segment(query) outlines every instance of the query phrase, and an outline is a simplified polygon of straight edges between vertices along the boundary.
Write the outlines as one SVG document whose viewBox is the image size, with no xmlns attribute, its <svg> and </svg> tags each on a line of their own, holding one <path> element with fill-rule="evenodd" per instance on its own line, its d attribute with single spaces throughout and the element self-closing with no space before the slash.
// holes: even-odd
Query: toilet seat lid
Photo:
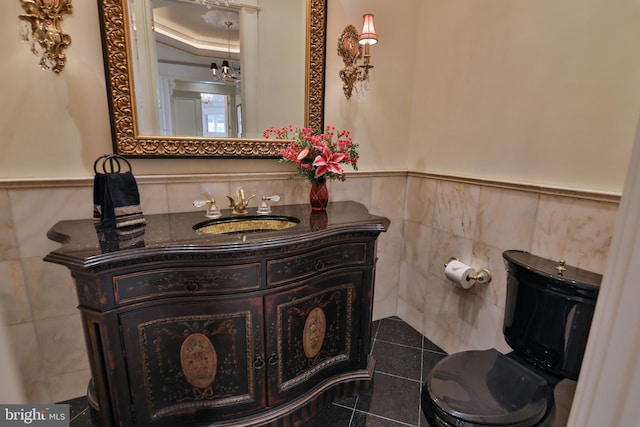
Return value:
<svg viewBox="0 0 640 427">
<path fill-rule="evenodd" d="M 457 353 L 443 359 L 433 368 L 426 381 L 426 388 L 430 399 L 440 417 L 452 421 L 460 420 L 470 423 L 494 425 L 515 425 L 526 427 L 535 425 L 545 415 L 547 407 L 547 383 L 543 378 L 494 349 L 480 351 L 472 351 Z"/>
</svg>

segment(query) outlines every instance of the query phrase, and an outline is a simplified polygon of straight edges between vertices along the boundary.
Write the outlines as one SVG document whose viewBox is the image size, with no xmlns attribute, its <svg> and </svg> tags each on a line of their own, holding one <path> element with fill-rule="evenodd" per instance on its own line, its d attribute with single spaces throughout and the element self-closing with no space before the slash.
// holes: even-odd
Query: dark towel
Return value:
<svg viewBox="0 0 640 427">
<path fill-rule="evenodd" d="M 146 223 L 140 205 L 140 199 L 137 184 L 131 171 L 117 173 L 96 173 L 94 180 L 94 218 L 101 226 L 106 228 L 111 227 L 121 228 L 144 224 Z"/>
<path fill-rule="evenodd" d="M 98 236 L 98 240 L 103 253 L 112 252 L 127 249 L 140 248 L 145 246 L 144 236 L 145 232 L 145 224 L 121 228 L 104 228 L 101 226 L 96 224 L 96 231 Z"/>
</svg>

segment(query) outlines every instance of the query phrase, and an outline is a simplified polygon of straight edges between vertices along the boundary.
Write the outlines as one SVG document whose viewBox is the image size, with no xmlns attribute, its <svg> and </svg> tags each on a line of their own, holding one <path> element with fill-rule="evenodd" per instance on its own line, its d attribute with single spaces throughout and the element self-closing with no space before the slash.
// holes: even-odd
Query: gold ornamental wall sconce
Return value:
<svg viewBox="0 0 640 427">
<path fill-rule="evenodd" d="M 376 44 L 378 39 L 374 26 L 374 14 L 365 14 L 363 17 L 363 25 L 362 32 L 358 34 L 356 28 L 352 25 L 348 25 L 344 30 L 338 42 L 338 53 L 343 59 L 345 66 L 339 74 L 343 82 L 343 92 L 348 100 L 351 96 L 355 86 L 356 92 L 367 90 L 367 86 L 370 82 L 370 71 L 373 67 L 370 62 L 370 46 Z M 358 61 L 363 57 L 363 64 L 358 66 Z M 364 47 L 364 56 L 363 53 L 363 45 Z"/>
<path fill-rule="evenodd" d="M 63 51 L 71 44 L 71 37 L 63 32 L 61 28 L 62 17 L 65 13 L 70 14 L 72 10 L 71 0 L 20 0 L 22 6 L 26 13 L 18 16 L 22 23 L 20 32 L 22 40 L 29 43 L 33 54 L 41 57 L 39 65 L 44 70 L 50 69 L 56 73 L 60 73 L 66 62 L 66 55 Z"/>
</svg>

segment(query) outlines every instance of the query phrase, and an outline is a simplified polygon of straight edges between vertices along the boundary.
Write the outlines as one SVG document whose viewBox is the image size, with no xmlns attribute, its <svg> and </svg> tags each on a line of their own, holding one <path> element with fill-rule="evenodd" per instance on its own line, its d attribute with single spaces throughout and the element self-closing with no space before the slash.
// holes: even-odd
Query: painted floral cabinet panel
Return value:
<svg viewBox="0 0 640 427">
<path fill-rule="evenodd" d="M 131 396 L 136 412 L 135 417 L 141 425 L 176 426 L 199 419 L 222 419 L 252 412 L 265 406 L 265 385 L 262 353 L 263 331 L 262 297 L 254 297 L 248 299 L 207 301 L 203 298 L 200 303 L 172 301 L 141 310 L 127 312 L 119 316 L 124 334 L 124 344 L 128 374 L 131 380 Z"/>
<path fill-rule="evenodd" d="M 269 373 L 268 401 L 272 406 L 290 398 L 338 373 L 364 367 L 365 361 L 358 358 L 362 354 L 359 342 L 362 305 L 362 285 L 364 281 L 364 271 L 360 269 L 320 276 L 299 287 L 265 296 L 265 302 L 269 340 L 267 346 Z"/>
</svg>

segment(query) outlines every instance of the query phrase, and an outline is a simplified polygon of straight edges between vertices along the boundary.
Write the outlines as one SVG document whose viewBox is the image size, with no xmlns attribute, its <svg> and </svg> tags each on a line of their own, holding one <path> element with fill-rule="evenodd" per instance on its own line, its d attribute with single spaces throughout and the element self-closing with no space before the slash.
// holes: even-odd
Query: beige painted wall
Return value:
<svg viewBox="0 0 640 427">
<path fill-rule="evenodd" d="M 421 171 L 619 192 L 623 184 L 640 105 L 640 52 L 637 48 L 640 37 L 640 5 L 637 1 L 571 0 L 514 1 L 510 0 L 462 0 L 444 1 L 430 0 L 421 3 L 414 97 L 408 170 Z"/>
<path fill-rule="evenodd" d="M 18 15 L 23 12 L 19 1 L 7 3 L 0 19 L 0 50 L 5 56 L 0 67 L 0 87 L 5 101 L 0 106 L 0 127 L 3 137 L 0 143 L 3 154 L 0 158 L 0 179 L 87 177 L 93 176 L 92 165 L 95 158 L 111 150 L 111 143 L 96 1 L 75 1 L 73 15 L 64 16 L 63 30 L 72 37 L 72 44 L 67 51 L 67 64 L 60 75 L 38 69 L 38 60 L 18 38 Z M 349 103 L 344 98 L 337 75 L 342 60 L 337 56 L 335 46 L 344 25 L 340 23 L 327 37 L 328 55 L 332 63 L 327 73 L 336 77 L 328 78 L 327 86 L 335 85 L 340 97 L 333 97 L 326 105 L 327 123 L 351 130 L 355 139 L 361 146 L 360 170 L 405 170 L 406 166 L 409 108 L 405 101 L 399 110 L 394 100 L 382 106 L 384 98 L 395 91 L 393 80 L 385 85 L 385 79 L 379 79 L 381 93 Z M 283 171 L 291 169 L 289 165 L 283 165 L 273 160 L 220 160 L 216 159 L 152 160 L 132 160 L 135 175 Z M 388 45 L 390 60 L 399 61 L 406 53 L 396 52 Z M 362 12 L 359 5 L 353 12 L 354 23 L 359 26 Z M 410 81 L 404 81 L 402 93 L 409 100 Z M 343 14 L 338 7 L 336 13 L 330 12 L 329 21 Z M 397 13 L 399 18 L 410 9 L 404 6 Z M 409 37 L 410 29 L 403 29 L 402 34 Z M 384 123 L 375 116 L 379 114 L 386 118 Z M 413 0 L 408 5 L 418 4 Z M 378 104 L 372 108 L 372 101 Z"/>
<path fill-rule="evenodd" d="M 0 106 L 0 129 L 1 135 L 0 178 L 89 176 L 92 160 L 110 149 L 109 127 L 98 25 L 97 5 L 92 1 L 73 2 L 74 15 L 65 18 L 63 28 L 72 38 L 72 46 L 68 51 L 69 60 L 61 76 L 49 71 L 42 71 L 38 65 L 39 59 L 30 52 L 29 47 L 20 41 L 18 15 L 24 12 L 19 1 L 3 2 L 3 12 L 0 16 L 0 50 L 2 57 L 0 64 L 0 90 L 2 94 L 2 102 Z"/>
<path fill-rule="evenodd" d="M 325 122 L 353 131 L 355 140 L 360 143 L 361 170 L 393 171 L 407 169 L 407 162 L 413 90 L 413 78 L 418 17 L 416 12 L 423 0 L 406 0 L 391 2 L 380 0 L 328 0 L 327 56 L 325 102 Z M 343 93 L 339 72 L 344 66 L 342 59 L 337 53 L 337 42 L 345 27 L 351 23 L 360 32 L 363 13 L 373 13 L 375 17 L 375 27 L 379 37 L 378 43 L 371 47 L 371 62 L 374 66 L 372 88 L 363 95 L 353 94 L 350 100 L 346 99 Z"/>
<path fill-rule="evenodd" d="M 361 146 L 361 171 L 412 170 L 617 192 L 621 191 L 640 103 L 640 54 L 634 47 L 640 38 L 639 3 L 632 1 L 579 0 L 519 2 L 509 0 L 463 1 L 406 0 L 402 2 L 329 0 L 327 44 L 326 123 L 350 129 Z M 0 179 L 90 177 L 93 160 L 111 148 L 96 2 L 75 1 L 73 15 L 65 17 L 63 28 L 73 39 L 62 75 L 38 69 L 38 60 L 18 38 L 18 16 L 22 11 L 18 1 L 6 3 L 0 19 L 0 50 L 3 54 L 0 77 L 4 103 L 0 106 L 1 148 Z M 338 75 L 342 63 L 336 52 L 337 40 L 346 24 L 360 26 L 362 13 L 375 13 L 380 42 L 371 49 L 376 78 L 369 93 L 345 100 Z M 133 160 L 136 175 L 287 170 L 287 166 L 271 160 Z"/>
</svg>

